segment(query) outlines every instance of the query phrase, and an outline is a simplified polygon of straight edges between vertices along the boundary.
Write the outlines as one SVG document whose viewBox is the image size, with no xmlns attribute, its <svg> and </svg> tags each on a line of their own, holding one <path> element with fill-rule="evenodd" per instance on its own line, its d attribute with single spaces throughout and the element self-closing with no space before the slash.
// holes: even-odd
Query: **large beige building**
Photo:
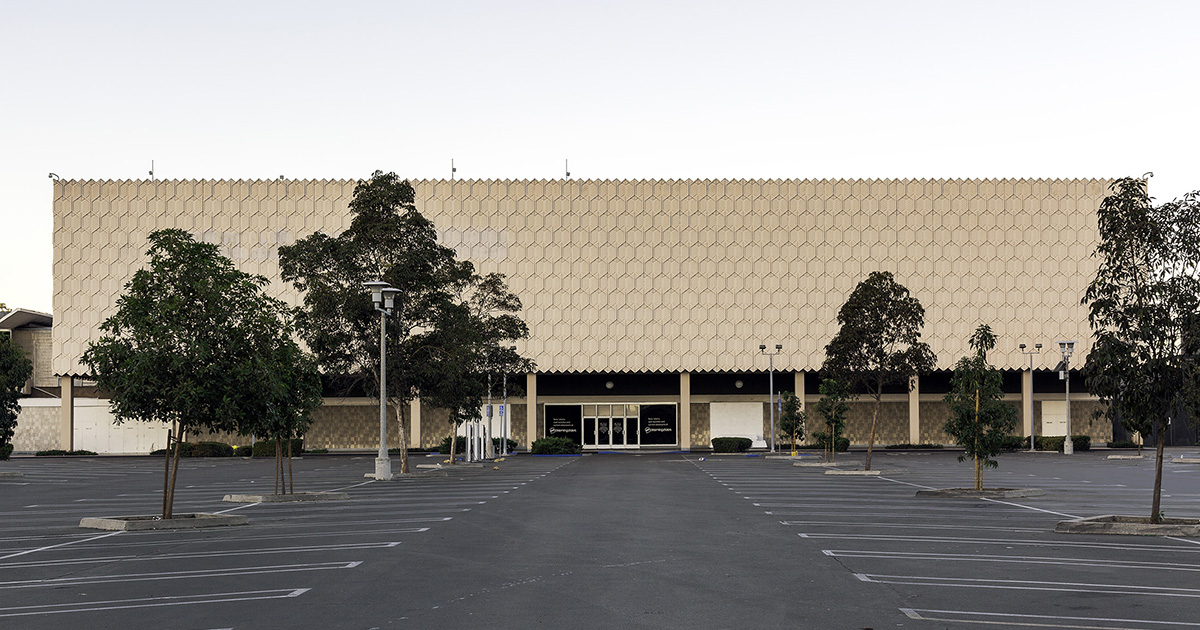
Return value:
<svg viewBox="0 0 1200 630">
<path fill-rule="evenodd" d="M 548 433 L 570 435 L 591 448 L 704 448 L 712 437 L 738 434 L 761 440 L 767 432 L 768 360 L 758 346 L 783 346 L 773 361 L 776 390 L 796 391 L 812 403 L 825 345 L 837 330 L 836 312 L 857 283 L 874 270 L 891 271 L 926 308 L 925 338 L 937 355 L 939 372 L 923 377 L 914 390 L 886 396 L 880 442 L 949 442 L 942 430 L 947 371 L 967 350 L 966 340 L 979 323 L 989 323 L 1000 339 L 992 361 L 1007 372 L 1010 400 L 1024 409 L 1024 433 L 1052 434 L 1066 427 L 1061 383 L 1053 373 L 1059 339 L 1077 339 L 1076 360 L 1086 355 L 1090 336 L 1081 297 L 1095 270 L 1096 211 L 1110 180 L 1016 180 L 883 180 L 413 181 L 418 209 L 436 223 L 442 240 L 484 271 L 501 271 L 522 300 L 532 336 L 517 347 L 537 363 L 538 372 L 521 378 L 526 395 L 510 401 L 513 437 L 523 444 Z M 79 359 L 143 258 L 150 231 L 179 227 L 215 244 L 243 270 L 271 278 L 271 292 L 296 305 L 300 297 L 278 278 L 277 248 L 317 231 L 336 233 L 348 226 L 354 180 L 203 181 L 58 181 L 54 191 L 54 293 L 53 372 L 64 377 L 58 434 L 78 448 L 107 430 L 104 403 L 80 395 L 73 378 L 87 377 Z M 373 400 L 328 399 L 310 436 L 310 445 L 334 448 L 371 448 L 379 439 Z M 416 402 L 409 411 L 415 444 L 434 445 L 450 430 L 443 414 Z M 1087 422 L 1094 403 L 1084 394 L 1071 406 L 1073 430 L 1107 438 L 1111 428 Z M 868 417 L 862 404 L 856 406 L 847 434 L 854 442 L 864 442 Z M 1047 344 L 1030 373 L 1017 344 Z M 134 449 L 110 435 L 106 450 Z M 79 409 L 100 409 L 81 419 Z"/>
</svg>

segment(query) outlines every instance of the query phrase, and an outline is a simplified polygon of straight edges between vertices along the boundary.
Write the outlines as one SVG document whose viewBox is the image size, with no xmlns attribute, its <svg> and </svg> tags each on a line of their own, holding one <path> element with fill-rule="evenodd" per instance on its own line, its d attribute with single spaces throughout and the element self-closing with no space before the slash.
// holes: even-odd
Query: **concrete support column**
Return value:
<svg viewBox="0 0 1200 630">
<path fill-rule="evenodd" d="M 908 401 L 909 413 L 909 442 L 912 444 L 920 443 L 920 422 L 919 385 L 919 376 L 912 376 L 910 383 L 910 388 Z"/>
<path fill-rule="evenodd" d="M 1022 416 L 1021 435 L 1026 438 L 1031 435 L 1033 418 L 1033 376 L 1031 370 L 1022 370 Z"/>
<path fill-rule="evenodd" d="M 679 420 L 680 446 L 681 450 L 690 450 L 691 446 L 691 437 L 690 432 L 691 428 L 690 407 L 690 372 L 682 372 L 680 375 L 680 401 Z"/>
<path fill-rule="evenodd" d="M 73 451 L 74 405 L 74 387 L 73 376 L 61 376 L 60 380 L 61 398 L 60 421 L 60 443 L 62 450 Z"/>
<path fill-rule="evenodd" d="M 410 401 L 410 433 L 409 446 L 416 448 L 421 448 L 421 400 L 418 395 Z"/>
<path fill-rule="evenodd" d="M 794 376 L 794 393 L 799 400 L 800 408 L 802 411 L 806 410 L 805 401 L 806 392 L 805 375 L 805 371 L 797 371 Z"/>
<path fill-rule="evenodd" d="M 526 393 L 527 421 L 527 439 L 528 443 L 526 446 L 528 450 L 532 450 L 532 443 L 539 437 L 536 433 L 537 419 L 537 374 L 527 374 Z"/>
</svg>

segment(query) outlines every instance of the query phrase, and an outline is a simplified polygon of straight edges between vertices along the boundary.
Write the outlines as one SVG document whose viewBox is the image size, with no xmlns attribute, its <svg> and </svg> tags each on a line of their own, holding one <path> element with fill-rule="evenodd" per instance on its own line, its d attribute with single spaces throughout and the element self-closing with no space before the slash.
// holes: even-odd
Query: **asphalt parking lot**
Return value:
<svg viewBox="0 0 1200 630">
<path fill-rule="evenodd" d="M 221 628 L 873 628 L 1123 628 L 1157 630 L 1200 627 L 1200 539 L 1056 534 L 1052 528 L 1062 518 L 1110 513 L 1148 514 L 1154 462 L 1105 460 L 1103 452 L 1062 455 L 1012 453 L 984 477 L 988 487 L 1042 487 L 1046 496 L 1007 500 L 917 498 L 917 489 L 967 486 L 972 471 L 951 453 L 877 453 L 875 467 L 897 471 L 884 477 L 841 477 L 763 457 L 629 454 L 558 458 L 515 456 L 499 464 L 374 483 L 362 477 L 374 467 L 370 456 L 312 456 L 295 461 L 297 491 L 344 490 L 347 501 L 298 504 L 231 504 L 220 501 L 225 494 L 271 492 L 272 460 L 184 459 L 175 512 L 232 512 L 249 516 L 250 525 L 200 530 L 114 533 L 78 528 L 80 517 L 156 513 L 161 504 L 162 461 L 152 458 L 20 459 L 0 464 L 0 471 L 21 472 L 22 478 L 0 478 L 0 628 L 216 629 Z M 1164 513 L 1200 518 L 1200 465 L 1168 464 L 1164 472 Z"/>
</svg>

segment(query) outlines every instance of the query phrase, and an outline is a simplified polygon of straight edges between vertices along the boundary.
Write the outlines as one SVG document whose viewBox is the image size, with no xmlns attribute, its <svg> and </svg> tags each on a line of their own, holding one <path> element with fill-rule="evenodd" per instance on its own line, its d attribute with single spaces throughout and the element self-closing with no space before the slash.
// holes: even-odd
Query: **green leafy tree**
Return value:
<svg viewBox="0 0 1200 630">
<path fill-rule="evenodd" d="M 352 220 L 348 229 L 336 236 L 317 233 L 279 249 L 281 276 L 302 292 L 304 304 L 297 314 L 298 329 L 326 375 L 364 386 L 374 396 L 379 396 L 379 316 L 362 282 L 382 280 L 399 290 L 392 315 L 387 318 L 387 396 L 399 427 L 400 473 L 409 472 L 407 432 L 402 411 L 416 395 L 448 409 L 469 410 L 451 413 L 454 418 L 477 412 L 475 381 L 480 368 L 479 337 L 518 339 L 528 334 L 510 326 L 515 315 L 506 311 L 499 329 L 475 330 L 483 320 L 472 320 L 471 298 L 488 293 L 485 287 L 504 287 L 502 275 L 477 275 L 471 262 L 459 260 L 453 249 L 438 244 L 434 224 L 417 211 L 413 187 L 393 173 L 375 172 L 369 179 L 358 182 L 349 206 Z M 482 304 L 500 310 L 512 306 L 495 292 L 498 303 Z"/>
<path fill-rule="evenodd" d="M 970 347 L 975 351 L 974 355 L 962 357 L 955 366 L 949 391 L 943 398 L 952 413 L 944 426 L 946 431 L 957 443 L 965 448 L 965 453 L 958 458 L 960 462 L 972 459 L 974 470 L 974 489 L 983 490 L 983 472 L 986 467 L 996 468 L 998 464 L 993 458 L 1004 450 L 1005 439 L 1017 426 L 1016 410 L 1003 402 L 1003 378 L 1000 372 L 988 363 L 987 353 L 995 347 L 996 337 L 988 325 L 980 324 L 970 339 Z"/>
<path fill-rule="evenodd" d="M 11 441 L 14 435 L 20 408 L 18 401 L 25 383 L 32 375 L 32 366 L 21 348 L 6 334 L 0 334 L 0 459 L 6 459 L 11 449 Z"/>
<path fill-rule="evenodd" d="M 444 307 L 434 328 L 422 338 L 424 345 L 418 347 L 411 359 L 416 366 L 422 399 L 436 406 L 450 410 L 449 417 L 451 436 L 456 435 L 458 426 L 476 420 L 488 394 L 499 396 L 500 376 L 504 374 L 527 373 L 535 369 L 534 362 L 524 358 L 512 348 L 511 341 L 528 338 L 528 327 L 518 314 L 522 307 L 519 298 L 508 289 L 501 274 L 473 275 L 452 302 Z M 454 462 L 455 440 L 451 439 L 451 462 Z"/>
<path fill-rule="evenodd" d="M 818 390 L 821 396 L 815 406 L 815 410 L 824 420 L 825 431 L 815 434 L 818 440 L 824 447 L 825 462 L 831 463 L 835 462 L 837 441 L 844 431 L 849 410 L 848 400 L 850 395 L 845 386 L 838 381 L 827 378 L 822 380 Z"/>
<path fill-rule="evenodd" d="M 1200 217 L 1200 193 L 1193 192 L 1180 199 L 1155 207 L 1143 180 L 1126 178 L 1114 182 L 1098 210 L 1100 242 L 1094 255 L 1099 263 L 1095 278 L 1088 287 L 1082 303 L 1088 305 L 1094 340 L 1083 369 L 1087 388 L 1106 404 L 1105 414 L 1120 421 L 1127 430 L 1157 436 L 1156 467 L 1150 521 L 1161 522 L 1161 491 L 1166 431 L 1173 417 L 1200 418 Z"/>
<path fill-rule="evenodd" d="M 789 438 L 793 452 L 804 439 L 804 433 L 806 417 L 806 411 L 802 408 L 800 399 L 792 392 L 786 391 L 781 393 L 781 411 L 778 425 L 781 436 Z"/>
<path fill-rule="evenodd" d="M 936 358 L 928 345 L 920 340 L 924 319 L 924 309 L 918 300 L 888 272 L 875 271 L 857 285 L 838 312 L 839 331 L 825 348 L 826 358 L 822 371 L 843 383 L 852 391 L 866 390 L 875 399 L 864 469 L 870 470 L 879 413 L 885 388 L 901 384 L 911 387 L 911 377 L 934 369 Z"/>
<path fill-rule="evenodd" d="M 310 391 L 318 375 L 303 368 L 307 363 L 290 335 L 288 306 L 266 295 L 267 278 L 241 272 L 211 244 L 198 242 L 181 229 L 155 231 L 149 237 L 149 266 L 136 272 L 117 303 L 117 311 L 101 325 L 102 337 L 91 344 L 81 359 L 101 387 L 109 392 L 111 408 L 118 424 L 131 420 L 170 423 L 162 518 L 171 518 L 181 446 L 187 434 L 199 431 L 248 432 L 266 417 L 302 416 L 320 400 L 294 390 Z"/>
<path fill-rule="evenodd" d="M 311 411 L 322 404 L 322 386 L 315 358 L 302 350 L 294 340 L 294 332 L 290 316 L 271 323 L 271 311 L 259 314 L 267 319 L 255 331 L 265 337 L 256 343 L 265 353 L 273 351 L 275 356 L 262 356 L 263 361 L 270 365 L 262 396 L 263 405 L 240 429 L 241 434 L 252 434 L 259 438 L 272 439 L 276 442 L 275 489 L 276 494 L 294 493 L 294 477 L 292 467 L 292 440 L 304 437 L 312 423 Z M 284 470 L 286 458 L 286 487 Z"/>
</svg>

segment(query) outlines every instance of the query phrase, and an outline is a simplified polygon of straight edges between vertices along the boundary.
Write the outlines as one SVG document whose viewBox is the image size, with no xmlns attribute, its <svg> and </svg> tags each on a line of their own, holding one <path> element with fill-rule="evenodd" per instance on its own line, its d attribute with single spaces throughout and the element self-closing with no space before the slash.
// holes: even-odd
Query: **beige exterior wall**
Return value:
<svg viewBox="0 0 1200 630">
<path fill-rule="evenodd" d="M 486 271 L 502 271 L 524 303 L 532 338 L 518 346 L 542 371 L 761 370 L 755 350 L 764 338 L 785 341 L 785 352 L 774 361 L 778 370 L 813 370 L 820 366 L 824 347 L 836 329 L 836 312 L 852 288 L 872 270 L 889 270 L 919 298 L 927 310 L 925 336 L 945 369 L 967 350 L 966 339 L 979 322 L 989 322 L 1002 342 L 991 357 L 999 367 L 1019 369 L 1025 364 L 1015 346 L 1020 340 L 1074 338 L 1088 352 L 1086 315 L 1079 298 L 1094 272 L 1095 212 L 1110 180 L 885 180 L 415 181 L 417 207 L 437 224 L 443 240 Z M 278 278 L 277 247 L 319 231 L 337 233 L 347 227 L 354 180 L 206 181 L 56 181 L 54 185 L 54 374 L 81 374 L 79 358 L 110 313 L 125 283 L 143 263 L 148 234 L 157 228 L 183 228 L 220 247 L 241 269 L 271 278 L 270 292 L 295 305 L 299 296 Z"/>
<path fill-rule="evenodd" d="M 14 452 L 32 452 L 62 448 L 60 436 L 60 401 L 56 399 L 38 399 L 26 398 L 19 401 L 21 407 L 17 419 L 17 424 L 12 441 Z"/>
</svg>

